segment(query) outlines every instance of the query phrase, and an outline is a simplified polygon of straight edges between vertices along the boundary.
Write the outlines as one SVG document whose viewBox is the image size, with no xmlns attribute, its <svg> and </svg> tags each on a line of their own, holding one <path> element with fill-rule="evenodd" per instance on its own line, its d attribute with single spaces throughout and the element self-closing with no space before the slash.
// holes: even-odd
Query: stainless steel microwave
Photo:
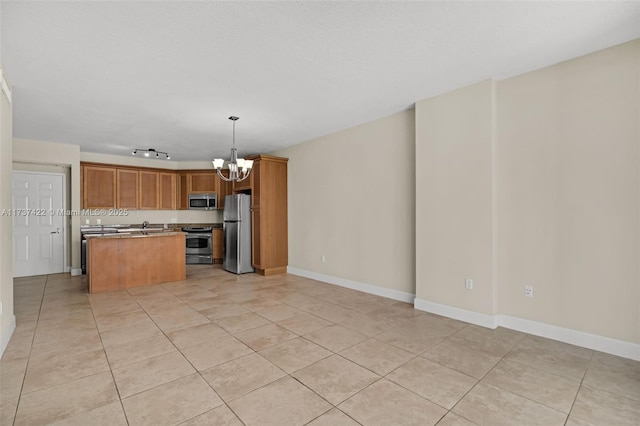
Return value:
<svg viewBox="0 0 640 426">
<path fill-rule="evenodd" d="M 216 210 L 218 205 L 217 202 L 217 193 L 190 193 L 188 196 L 189 205 L 189 209 L 194 210 Z"/>
</svg>

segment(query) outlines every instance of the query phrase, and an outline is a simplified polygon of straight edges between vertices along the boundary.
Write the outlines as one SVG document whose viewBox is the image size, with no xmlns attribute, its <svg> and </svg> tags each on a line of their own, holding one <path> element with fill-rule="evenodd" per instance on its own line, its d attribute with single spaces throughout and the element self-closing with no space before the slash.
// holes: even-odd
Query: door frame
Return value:
<svg viewBox="0 0 640 426">
<path fill-rule="evenodd" d="M 37 175 L 58 176 L 62 176 L 62 203 L 64 211 L 70 211 L 70 206 L 67 206 L 66 173 L 48 172 L 30 171 L 12 170 L 12 180 L 16 173 Z M 63 263 L 62 267 L 63 273 L 68 273 L 70 268 L 68 254 L 68 243 L 67 232 L 69 217 L 71 216 L 64 215 L 62 228 L 63 248 Z M 13 187 L 12 189 L 12 198 L 13 196 Z M 15 206 L 11 207 L 15 209 Z M 12 228 L 14 226 L 12 222 Z"/>
</svg>

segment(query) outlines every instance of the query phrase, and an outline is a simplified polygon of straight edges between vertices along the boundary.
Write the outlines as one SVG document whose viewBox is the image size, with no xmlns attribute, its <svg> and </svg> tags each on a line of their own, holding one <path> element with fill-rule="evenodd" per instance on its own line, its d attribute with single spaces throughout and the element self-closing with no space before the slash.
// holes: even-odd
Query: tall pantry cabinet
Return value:
<svg viewBox="0 0 640 426">
<path fill-rule="evenodd" d="M 250 177 L 245 181 L 238 183 L 234 183 L 234 193 L 251 193 L 252 213 L 252 264 L 258 273 L 264 275 L 272 275 L 286 272 L 288 261 L 288 228 L 287 205 L 287 159 L 268 155 L 259 155 L 246 158 L 254 161 Z"/>
</svg>

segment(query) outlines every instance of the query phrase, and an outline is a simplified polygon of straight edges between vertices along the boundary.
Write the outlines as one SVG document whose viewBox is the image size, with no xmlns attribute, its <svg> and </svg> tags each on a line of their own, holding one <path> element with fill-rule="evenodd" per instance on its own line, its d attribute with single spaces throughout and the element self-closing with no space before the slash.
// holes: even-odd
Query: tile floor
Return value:
<svg viewBox="0 0 640 426">
<path fill-rule="evenodd" d="M 446 425 L 638 425 L 640 421 L 640 363 L 581 348 L 504 329 L 490 330 L 414 310 L 410 305 L 290 275 L 264 277 L 254 274 L 234 276 L 212 266 L 189 266 L 187 281 L 94 295 L 87 294 L 85 279 L 62 274 L 15 279 L 15 311 L 18 325 L 0 364 L 0 424 L 5 425 L 178 425 Z"/>
</svg>

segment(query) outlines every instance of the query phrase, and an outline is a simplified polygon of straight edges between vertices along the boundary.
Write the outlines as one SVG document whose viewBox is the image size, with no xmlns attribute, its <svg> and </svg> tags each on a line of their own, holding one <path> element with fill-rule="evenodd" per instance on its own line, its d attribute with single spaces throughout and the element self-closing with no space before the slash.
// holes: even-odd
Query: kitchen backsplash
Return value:
<svg viewBox="0 0 640 426">
<path fill-rule="evenodd" d="M 89 224 L 93 225 L 97 224 L 98 219 L 104 224 L 138 224 L 147 221 L 152 224 L 191 223 L 217 223 L 222 222 L 222 211 L 206 211 L 184 210 L 129 210 L 103 209 L 106 214 L 94 215 L 87 215 L 81 216 L 81 225 L 87 225 L 86 220 L 89 220 Z M 91 210 L 91 212 L 97 212 L 97 210 Z"/>
</svg>

